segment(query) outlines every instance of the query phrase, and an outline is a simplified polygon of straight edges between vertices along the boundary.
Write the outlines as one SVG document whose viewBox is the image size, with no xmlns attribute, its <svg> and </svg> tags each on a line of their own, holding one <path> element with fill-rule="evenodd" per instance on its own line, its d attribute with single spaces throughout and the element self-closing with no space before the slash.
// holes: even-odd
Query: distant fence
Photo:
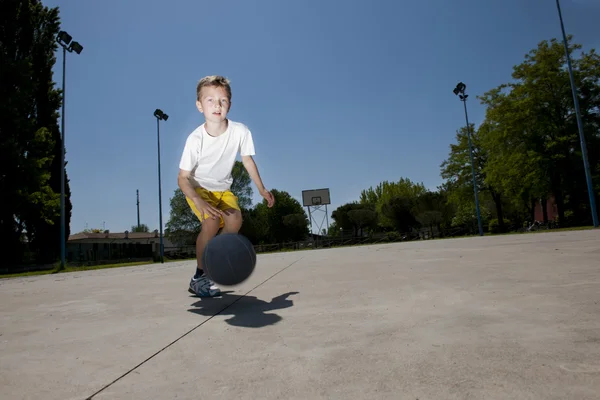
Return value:
<svg viewBox="0 0 600 400">
<path fill-rule="evenodd" d="M 282 251 L 289 251 L 350 246 L 402 242 L 420 240 L 427 240 L 435 238 L 444 237 L 465 236 L 466 232 L 461 229 L 454 229 L 441 232 L 437 231 L 432 232 L 428 231 L 406 233 L 400 234 L 396 232 L 384 233 L 360 237 L 349 236 L 341 237 L 315 236 L 310 239 L 302 241 L 286 242 L 267 244 L 258 244 L 254 245 L 255 253 L 268 253 Z M 165 257 L 172 259 L 188 259 L 196 257 L 196 250 L 195 245 L 187 245 L 185 246 L 179 246 L 165 247 Z"/>
</svg>

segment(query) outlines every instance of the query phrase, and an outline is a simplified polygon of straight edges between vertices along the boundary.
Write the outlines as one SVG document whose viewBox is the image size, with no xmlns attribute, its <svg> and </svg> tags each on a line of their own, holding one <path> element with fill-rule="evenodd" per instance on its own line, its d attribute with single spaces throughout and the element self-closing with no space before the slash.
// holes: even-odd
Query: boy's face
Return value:
<svg viewBox="0 0 600 400">
<path fill-rule="evenodd" d="M 199 111 L 204 114 L 207 121 L 216 122 L 221 122 L 225 120 L 230 107 L 230 102 L 228 98 L 226 90 L 221 87 L 210 86 L 201 88 L 201 94 L 200 101 L 196 101 L 196 104 Z"/>
</svg>

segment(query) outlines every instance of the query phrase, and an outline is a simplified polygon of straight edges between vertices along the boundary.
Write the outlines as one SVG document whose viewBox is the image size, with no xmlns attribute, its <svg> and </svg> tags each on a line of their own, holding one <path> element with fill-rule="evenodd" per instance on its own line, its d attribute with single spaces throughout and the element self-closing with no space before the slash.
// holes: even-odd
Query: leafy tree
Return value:
<svg viewBox="0 0 600 400">
<path fill-rule="evenodd" d="M 409 178 L 402 178 L 397 182 L 382 181 L 376 188 L 370 188 L 361 192 L 360 199 L 360 204 L 373 206 L 379 217 L 379 221 L 382 227 L 396 229 L 400 227 L 404 229 L 409 226 L 413 226 L 416 222 L 410 211 L 416 198 L 427 191 L 422 183 L 413 183 Z M 411 217 L 399 209 L 405 207 L 409 207 L 405 210 Z"/>
<path fill-rule="evenodd" d="M 131 228 L 131 232 L 149 232 L 149 227 L 145 224 L 140 224 L 139 226 L 135 225 L 134 224 Z"/>
<path fill-rule="evenodd" d="M 448 228 L 451 224 L 451 220 L 454 215 L 453 209 L 448 203 L 447 192 L 442 188 L 438 188 L 436 192 L 428 191 L 422 194 L 417 198 L 412 211 L 416 219 L 422 226 L 429 227 L 432 235 L 433 235 L 433 227 L 437 227 L 438 231 L 443 235 L 443 229 Z"/>
<path fill-rule="evenodd" d="M 41 263 L 51 262 L 57 259 L 60 247 L 60 173 L 63 168 L 60 161 L 61 140 L 57 121 L 61 98 L 60 91 L 54 88 L 52 69 L 56 61 L 54 54 L 57 48 L 55 38 L 59 30 L 58 8 L 44 7 L 38 0 L 3 2 L 1 17 L 0 43 L 2 47 L 0 91 L 3 101 L 0 107 L 0 173 L 3 202 L 0 213 L 0 240 L 12 250 L 2 258 L 4 262 L 17 263 L 22 262 L 25 250 L 22 239 L 26 235 L 30 250 L 37 255 L 37 261 Z M 66 186 L 66 236 L 68 238 L 71 206 L 68 180 Z"/>
<path fill-rule="evenodd" d="M 300 213 L 298 212 L 296 213 L 288 214 L 283 216 L 283 224 L 286 228 L 286 232 L 289 237 L 295 238 L 291 240 L 301 240 L 305 239 L 308 234 L 309 230 L 309 222 L 307 217 L 304 212 Z"/>
<path fill-rule="evenodd" d="M 356 231 L 360 231 L 361 235 L 363 234 L 363 229 L 373 227 L 377 224 L 377 214 L 374 210 L 367 208 L 363 208 L 361 209 L 356 209 L 348 211 L 347 215 L 349 219 L 353 224 Z"/>
<path fill-rule="evenodd" d="M 266 208 L 259 208 L 256 207 L 244 210 L 242 226 L 239 233 L 245 236 L 254 244 L 267 244 L 269 240 L 269 227 L 266 212 Z"/>
<path fill-rule="evenodd" d="M 475 173 L 475 179 L 478 191 L 479 199 L 481 201 L 482 192 L 487 192 L 492 198 L 494 202 L 500 231 L 504 229 L 503 200 L 500 185 L 494 184 L 492 180 L 487 179 L 486 168 L 491 150 L 487 147 L 482 145 L 480 135 L 484 132 L 490 132 L 491 126 L 484 122 L 477 130 L 474 125 L 470 123 L 471 140 L 474 168 L 471 167 L 468 132 L 466 127 L 462 127 L 456 134 L 456 144 L 451 144 L 449 157 L 441 165 L 441 177 L 450 181 L 464 189 L 462 195 L 470 191 L 471 202 L 474 201 L 473 183 L 473 168 Z M 461 202 L 466 199 L 461 195 Z"/>
<path fill-rule="evenodd" d="M 103 229 L 97 228 L 87 228 L 83 230 L 82 233 L 103 233 L 104 231 Z"/>
<path fill-rule="evenodd" d="M 452 222 L 452 226 L 455 227 L 466 230 L 470 234 L 475 234 L 478 230 L 478 222 L 477 220 L 475 203 L 473 202 L 464 202 L 458 206 Z M 490 211 L 483 207 L 480 209 L 482 224 L 484 227 L 488 225 L 490 218 Z"/>
<path fill-rule="evenodd" d="M 393 195 L 382 200 L 381 209 L 381 213 L 386 219 L 387 225 L 391 227 L 399 233 L 408 232 L 410 231 L 418 225 L 415 217 L 412 212 L 416 199 L 400 195 Z"/>
<path fill-rule="evenodd" d="M 302 205 L 287 192 L 274 189 L 271 190 L 275 199 L 275 203 L 272 208 L 268 208 L 266 200 L 264 200 L 256 206 L 256 214 L 264 218 L 263 223 L 268 227 L 264 240 L 269 243 L 278 243 L 292 241 L 298 241 L 306 239 L 309 234 L 309 222 Z M 299 218 L 298 215 L 303 215 L 303 218 Z"/>
<path fill-rule="evenodd" d="M 249 209 L 252 205 L 252 196 L 253 194 L 251 177 L 243 165 L 243 163 L 239 161 L 236 161 L 232 170 L 233 182 L 231 187 L 231 191 L 238 197 L 238 203 L 241 209 Z"/>
<path fill-rule="evenodd" d="M 569 77 L 566 67 L 566 58 L 563 44 L 559 40 L 541 41 L 536 48 L 528 53 L 522 63 L 514 67 L 512 76 L 515 81 L 490 90 L 480 99 L 488 107 L 486 117 L 492 128 L 488 139 L 490 150 L 494 145 L 496 151 L 490 153 L 489 173 L 495 181 L 501 182 L 508 192 L 523 203 L 529 203 L 533 200 L 542 199 L 542 205 L 551 194 L 555 198 L 560 219 L 564 220 L 566 209 L 571 209 L 582 218 L 589 214 L 589 208 L 584 200 L 588 196 L 582 165 L 581 151 Z M 593 49 L 588 53 L 582 51 L 579 58 L 572 57 L 573 72 L 579 91 L 581 112 L 591 165 L 598 166 L 599 160 L 598 147 L 600 143 L 598 108 L 600 104 L 600 59 Z M 569 44 L 569 52 L 582 49 L 580 45 Z M 504 170 L 509 177 L 500 178 Z M 593 179 L 598 180 L 598 169 Z"/>
<path fill-rule="evenodd" d="M 352 231 L 355 237 L 358 233 L 358 228 L 354 221 L 349 217 L 349 212 L 355 210 L 359 210 L 363 209 L 367 207 L 375 207 L 368 204 L 360 204 L 356 202 L 351 202 L 340 206 L 333 211 L 331 216 L 334 221 L 336 229 L 340 231 L 340 227 L 344 232 Z M 330 225 L 330 232 L 332 229 Z"/>
<path fill-rule="evenodd" d="M 199 220 L 192 211 L 188 203 L 184 194 L 179 187 L 174 192 L 173 196 L 170 200 L 170 214 L 169 219 L 166 225 L 164 235 L 173 242 L 181 245 L 186 244 L 190 245 L 195 243 L 195 239 L 201 229 L 201 224 Z"/>
<path fill-rule="evenodd" d="M 337 237 L 341 235 L 342 233 L 340 230 L 340 228 L 336 221 L 334 219 L 329 225 L 329 227 L 326 232 L 326 236 L 335 237 Z"/>
</svg>

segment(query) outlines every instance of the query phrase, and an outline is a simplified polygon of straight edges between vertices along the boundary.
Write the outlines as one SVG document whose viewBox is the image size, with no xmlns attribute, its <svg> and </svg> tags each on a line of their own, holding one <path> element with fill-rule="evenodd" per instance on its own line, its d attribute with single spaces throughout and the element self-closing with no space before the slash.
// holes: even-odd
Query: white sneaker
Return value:
<svg viewBox="0 0 600 400">
<path fill-rule="evenodd" d="M 212 297 L 220 295 L 221 293 L 220 289 L 216 286 L 214 282 L 209 279 L 204 273 L 200 278 L 195 279 L 192 277 L 189 287 L 188 291 L 200 297 Z"/>
</svg>

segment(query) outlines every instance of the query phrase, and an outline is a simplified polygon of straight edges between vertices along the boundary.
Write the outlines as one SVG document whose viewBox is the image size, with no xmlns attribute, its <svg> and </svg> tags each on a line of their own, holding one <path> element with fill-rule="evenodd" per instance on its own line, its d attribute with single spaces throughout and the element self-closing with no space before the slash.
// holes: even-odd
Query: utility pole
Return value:
<svg viewBox="0 0 600 400">
<path fill-rule="evenodd" d="M 463 102 L 465 115 L 468 139 L 469 151 L 472 175 L 475 203 L 477 219 L 478 223 L 479 235 L 484 236 L 480 209 L 480 207 L 477 186 L 476 176 L 475 172 L 473 154 L 473 150 L 471 138 L 470 126 L 468 118 L 466 103 L 468 96 L 465 92 L 466 86 L 463 82 L 459 82 L 454 90 L 453 89 L 454 94 L 459 96 L 461 102 Z"/>
<path fill-rule="evenodd" d="M 160 120 L 167 121 L 169 116 L 159 109 L 156 109 L 153 115 L 157 118 L 157 137 L 158 159 L 158 181 L 159 215 L 159 220 L 160 242 L 160 255 L 161 263 L 164 263 L 164 250 L 163 231 L 162 214 L 161 173 L 160 146 L 160 133 L 159 124 Z"/>
<path fill-rule="evenodd" d="M 139 197 L 139 190 L 136 190 L 137 198 L 137 224 L 138 230 L 140 227 L 140 213 L 139 204 L 140 206 Z"/>
<path fill-rule="evenodd" d="M 569 73 L 575 112 L 581 147 L 584 168 L 589 198 L 592 221 L 595 228 L 599 228 L 599 224 L 595 200 L 595 195 L 593 185 L 591 172 L 587 153 L 587 149 L 581 116 L 576 84 L 573 73 L 566 32 L 565 31 L 559 0 L 556 0 L 556 2 L 563 40 L 566 55 L 567 65 Z"/>
</svg>

